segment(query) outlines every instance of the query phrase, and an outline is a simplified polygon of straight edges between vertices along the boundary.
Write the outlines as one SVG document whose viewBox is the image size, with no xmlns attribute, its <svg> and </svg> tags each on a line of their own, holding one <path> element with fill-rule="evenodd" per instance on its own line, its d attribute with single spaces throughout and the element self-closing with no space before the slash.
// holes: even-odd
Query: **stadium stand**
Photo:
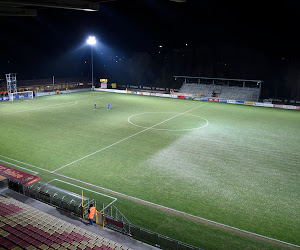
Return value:
<svg viewBox="0 0 300 250">
<path fill-rule="evenodd" d="M 258 101 L 260 96 L 262 81 L 260 80 L 232 79 L 224 78 L 195 77 L 186 76 L 174 76 L 175 80 L 179 79 L 183 79 L 183 83 L 181 87 L 178 92 L 181 94 L 186 94 L 187 96 L 191 96 L 196 99 L 200 97 L 210 97 L 222 99 L 236 100 L 245 101 Z"/>
<path fill-rule="evenodd" d="M 204 97 L 212 97 L 212 93 L 216 93 L 218 98 L 249 101 L 257 101 L 259 98 L 260 93 L 260 89 L 256 88 L 245 87 L 231 86 L 225 86 L 210 84 L 185 83 L 181 86 L 181 87 L 178 92 L 180 93 L 191 94 Z"/>
<path fill-rule="evenodd" d="M 14 199 L 1 194 L 0 197 L 0 248 L 7 249 L 131 249 L 129 248 L 82 228 L 39 210 Z"/>
</svg>

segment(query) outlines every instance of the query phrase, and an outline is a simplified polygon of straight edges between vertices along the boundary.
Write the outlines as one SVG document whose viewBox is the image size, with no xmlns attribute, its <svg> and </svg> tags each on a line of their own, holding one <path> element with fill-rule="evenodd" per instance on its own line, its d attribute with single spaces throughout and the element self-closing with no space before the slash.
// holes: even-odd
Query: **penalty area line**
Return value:
<svg viewBox="0 0 300 250">
<path fill-rule="evenodd" d="M 290 243 L 269 237 L 244 230 L 224 224 L 207 219 L 200 217 L 184 212 L 171 208 L 161 205 L 147 201 L 131 196 L 124 194 L 102 187 L 89 183 L 70 177 L 55 173 L 51 174 L 79 183 L 105 191 L 115 195 L 129 199 L 134 201 L 138 201 L 143 204 L 148 205 L 146 204 L 152 205 L 152 206 L 157 208 L 161 208 L 168 211 L 172 211 L 178 215 L 183 215 L 200 220 L 205 221 L 214 225 L 222 226 L 222 227 L 235 230 L 235 231 L 244 233 L 250 235 L 256 236 L 256 237 L 291 246 L 293 247 L 300 248 L 300 246 Z M 40 169 L 47 172 L 51 173 L 51 171 L 46 170 L 32 165 L 27 163 L 22 162 L 11 158 L 0 155 L 0 157 L 1 157 L 24 164 L 25 165 Z M 98 192 L 84 188 L 80 186 L 66 182 L 65 183 L 82 188 L 83 189 L 96 193 L 98 193 Z M 47 183 L 53 182 L 52 181 L 57 180 L 63 182 L 65 182 L 58 179 L 57 178 Z M 117 199 L 117 198 L 106 195 L 109 197 L 113 199 Z M 10 163 L 9 164 L 17 166 L 21 168 L 20 166 Z M 26 170 L 34 172 L 34 171 L 24 168 Z M 116 201 L 111 202 L 107 207 Z M 0 161 L 4 162 L 6 161 L 1 160 Z M 104 195 L 104 194 L 99 193 L 99 194 Z"/>
<path fill-rule="evenodd" d="M 138 135 L 155 127 L 159 125 L 175 118 L 179 116 L 187 113 L 191 111 L 201 107 L 207 104 L 208 103 L 204 103 L 206 104 L 200 105 L 184 112 L 178 114 L 172 117 L 165 120 L 154 125 L 144 129 L 136 133 L 118 141 L 110 145 L 100 149 L 79 159 L 76 160 L 57 169 L 52 171 L 51 173 L 55 173 L 55 172 L 73 164 L 80 161 L 93 155 L 109 148 L 133 137 Z"/>
<path fill-rule="evenodd" d="M 46 183 L 49 184 L 54 181 L 58 181 L 69 185 L 74 186 L 81 189 L 91 192 L 92 192 L 105 197 L 111 198 L 113 201 L 107 205 L 103 208 L 102 209 L 100 212 L 102 213 L 104 210 L 118 200 L 117 199 L 117 198 L 101 193 L 95 191 L 87 188 L 85 188 L 81 186 L 76 185 L 69 182 L 63 181 L 59 179 L 54 179 Z"/>
<path fill-rule="evenodd" d="M 166 211 L 171 211 L 178 215 L 182 215 L 186 216 L 207 222 L 211 225 L 221 226 L 221 227 L 230 229 L 235 231 L 238 232 L 244 233 L 246 235 L 250 235 L 255 236 L 259 238 L 268 240 L 286 245 L 292 246 L 295 247 L 300 248 L 300 246 L 273 238 L 248 231 L 234 227 L 214 221 L 197 216 L 181 211 L 161 205 L 144 200 L 112 190 L 89 183 L 70 177 L 55 173 L 52 173 L 57 176 L 83 184 L 92 187 L 114 194 L 120 197 L 126 198 L 133 201 L 137 201 L 145 205 L 150 205 L 153 207 L 164 209 Z"/>
</svg>

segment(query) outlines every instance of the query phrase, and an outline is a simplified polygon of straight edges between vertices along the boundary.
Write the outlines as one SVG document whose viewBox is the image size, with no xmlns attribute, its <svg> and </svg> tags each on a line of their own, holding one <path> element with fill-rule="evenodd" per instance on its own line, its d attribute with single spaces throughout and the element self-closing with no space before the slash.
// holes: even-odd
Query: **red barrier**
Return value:
<svg viewBox="0 0 300 250">
<path fill-rule="evenodd" d="M 117 226 L 117 227 L 122 228 L 123 228 L 123 224 L 124 223 L 120 222 L 107 218 L 105 218 L 106 223 Z"/>
<path fill-rule="evenodd" d="M 15 180 L 22 183 L 26 185 L 28 185 L 40 179 L 40 177 L 36 176 L 20 171 L 1 164 L 0 165 L 0 175 L 4 176 L 10 179 Z"/>
</svg>

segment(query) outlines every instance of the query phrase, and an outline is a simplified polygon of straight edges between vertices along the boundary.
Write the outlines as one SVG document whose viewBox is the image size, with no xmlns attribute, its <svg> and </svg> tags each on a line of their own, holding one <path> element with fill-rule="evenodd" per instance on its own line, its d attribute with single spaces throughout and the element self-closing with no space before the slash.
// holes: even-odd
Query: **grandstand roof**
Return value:
<svg viewBox="0 0 300 250">
<path fill-rule="evenodd" d="M 84 0 L 49 0 L 45 1 L 39 0 L 33 0 L 29 1 L 25 0 L 5 0 L 0 2 L 0 16 L 36 16 L 38 8 L 56 8 L 76 10 L 87 11 L 99 11 L 99 3 L 104 2 L 117 1 L 115 0 L 102 0 L 98 1 L 88 0 L 90 1 Z M 186 2 L 186 0 L 169 0 L 175 2 Z"/>
</svg>

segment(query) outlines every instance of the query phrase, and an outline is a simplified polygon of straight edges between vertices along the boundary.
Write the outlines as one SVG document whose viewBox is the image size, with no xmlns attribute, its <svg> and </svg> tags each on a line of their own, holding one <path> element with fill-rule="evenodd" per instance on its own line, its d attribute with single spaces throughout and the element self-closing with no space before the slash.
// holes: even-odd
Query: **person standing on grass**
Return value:
<svg viewBox="0 0 300 250">
<path fill-rule="evenodd" d="M 96 104 L 95 102 L 94 104 L 94 110 L 96 110 L 97 109 Z"/>
<path fill-rule="evenodd" d="M 107 104 L 107 109 L 110 110 L 110 104 Z"/>
<path fill-rule="evenodd" d="M 94 204 L 90 204 L 90 208 L 88 209 L 88 213 L 89 225 L 92 226 L 93 224 L 93 219 L 95 215 L 96 210 L 94 206 L 92 205 Z"/>
</svg>

